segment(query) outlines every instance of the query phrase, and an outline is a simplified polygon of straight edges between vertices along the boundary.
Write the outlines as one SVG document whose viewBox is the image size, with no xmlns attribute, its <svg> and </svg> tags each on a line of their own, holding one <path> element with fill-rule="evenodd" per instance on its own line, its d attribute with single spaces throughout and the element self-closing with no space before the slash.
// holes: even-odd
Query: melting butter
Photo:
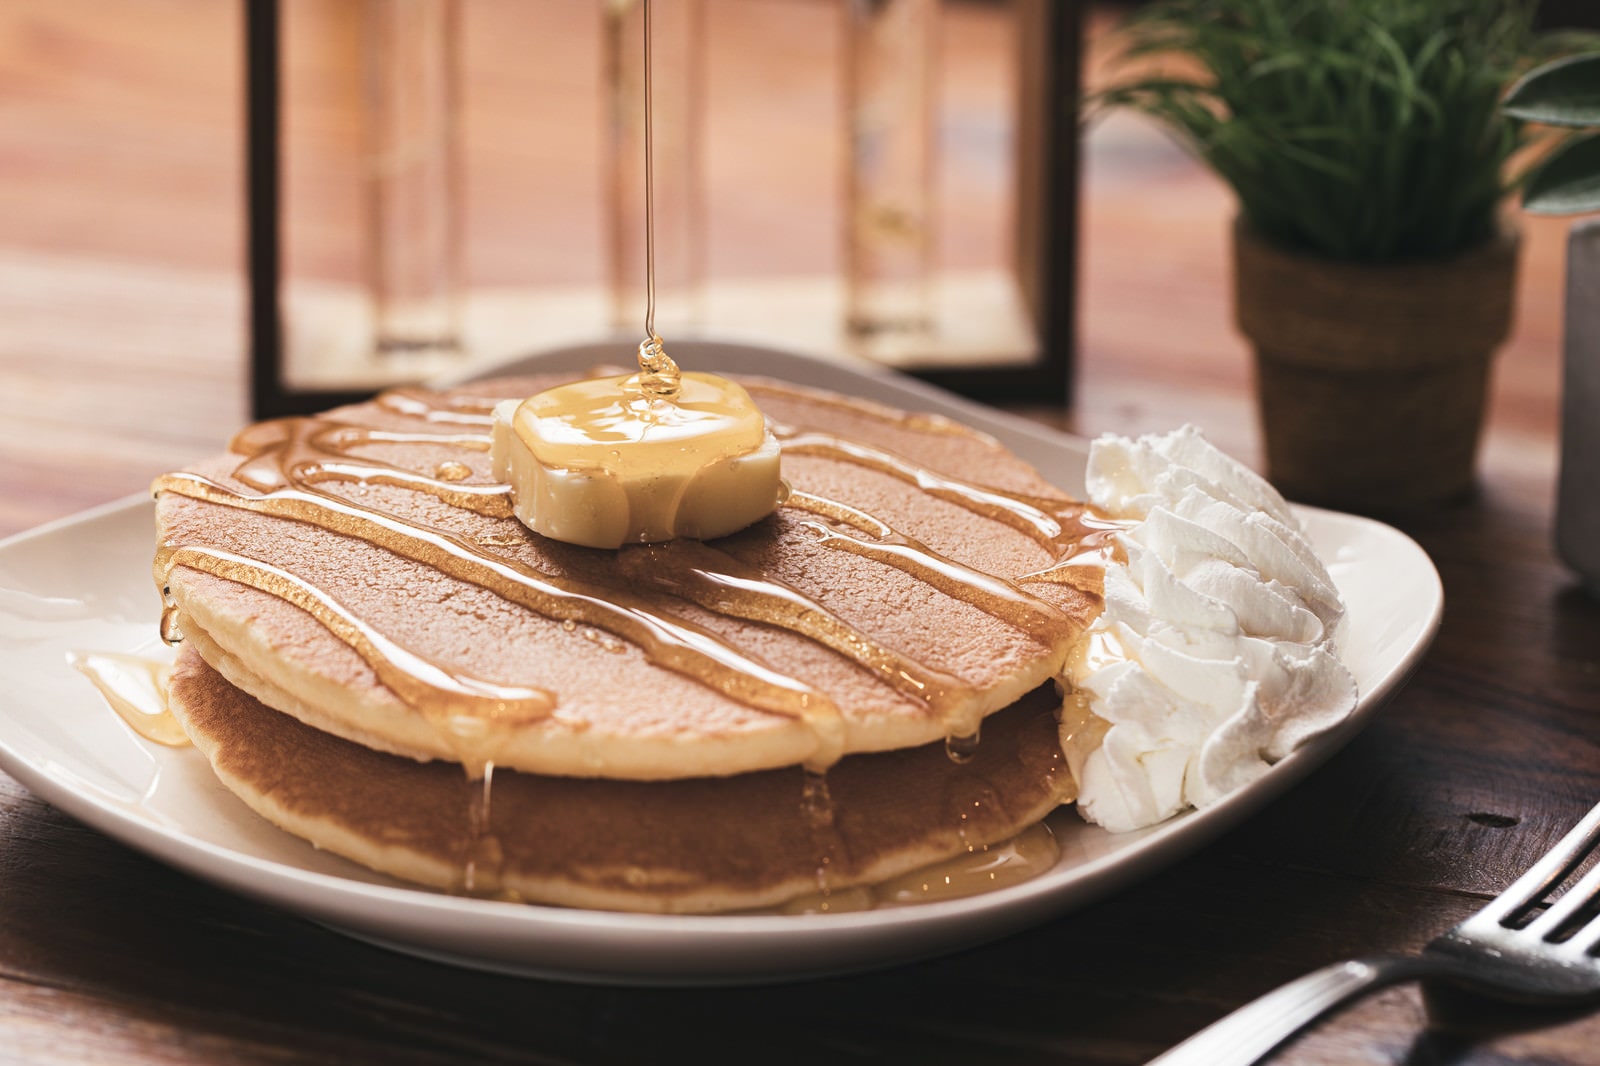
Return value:
<svg viewBox="0 0 1600 1066">
<path fill-rule="evenodd" d="M 67 653 L 67 661 L 93 683 L 109 705 L 136 733 L 154 742 L 173 747 L 187 746 L 191 742 L 168 707 L 167 682 L 170 665 L 162 661 L 126 654 L 75 650 Z"/>
<path fill-rule="evenodd" d="M 491 454 L 496 476 L 510 484 L 514 515 L 535 532 L 566 542 L 600 549 L 683 538 L 710 539 L 733 533 L 770 514 L 787 494 L 779 475 L 779 445 L 747 391 L 732 381 L 707 373 L 679 373 L 674 364 L 669 375 L 664 368 L 621 377 L 595 378 L 569 383 L 496 408 Z"/>
</svg>

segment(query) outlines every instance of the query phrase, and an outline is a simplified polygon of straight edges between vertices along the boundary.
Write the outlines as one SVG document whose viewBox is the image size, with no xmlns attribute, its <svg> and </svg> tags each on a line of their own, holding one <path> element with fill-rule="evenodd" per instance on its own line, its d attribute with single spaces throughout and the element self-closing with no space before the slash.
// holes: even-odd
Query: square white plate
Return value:
<svg viewBox="0 0 1600 1066">
<path fill-rule="evenodd" d="M 1363 518 L 1313 509 L 1298 512 L 1345 599 L 1348 617 L 1339 652 L 1359 684 L 1360 702 L 1348 721 L 1308 743 L 1252 784 L 1211 807 L 1136 833 L 1112 835 L 1062 809 L 1050 819 L 1063 853 L 1054 870 L 1021 885 L 961 900 L 838 915 L 685 917 L 593 912 L 456 897 L 412 888 L 321 851 L 261 820 L 218 784 L 197 751 L 156 746 L 134 735 L 66 660 L 72 650 L 168 655 L 155 630 L 161 605 L 152 580 L 153 506 L 132 498 L 0 542 L 0 672 L 12 685 L 0 712 L 0 766 L 44 799 L 100 830 L 196 876 L 400 950 L 485 969 L 590 982 L 691 984 L 791 978 L 896 963 L 994 939 L 1085 904 L 1192 852 L 1267 803 L 1338 750 L 1397 688 L 1419 660 L 1439 625 L 1443 593 L 1432 562 L 1412 540 L 1390 527 Z M 950 416 L 994 435 L 1070 493 L 1081 494 L 1086 444 L 890 373 L 740 346 L 678 343 L 673 354 L 694 368 L 757 373 Z M 580 370 L 619 359 L 615 345 L 535 355 L 503 369 L 509 372 Z"/>
</svg>

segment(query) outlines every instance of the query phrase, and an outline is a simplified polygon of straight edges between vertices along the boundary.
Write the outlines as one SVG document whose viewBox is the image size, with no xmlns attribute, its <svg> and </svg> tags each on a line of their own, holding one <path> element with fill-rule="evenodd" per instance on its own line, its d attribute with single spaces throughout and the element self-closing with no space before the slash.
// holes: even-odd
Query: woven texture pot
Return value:
<svg viewBox="0 0 1600 1066">
<path fill-rule="evenodd" d="M 1276 249 L 1239 224 L 1234 230 L 1236 323 L 1256 349 L 1258 394 L 1270 478 L 1288 498 L 1354 510 L 1393 511 L 1439 503 L 1466 493 L 1471 486 L 1492 357 L 1510 329 L 1518 241 L 1510 234 L 1454 259 L 1382 264 L 1358 264 L 1323 260 Z"/>
</svg>

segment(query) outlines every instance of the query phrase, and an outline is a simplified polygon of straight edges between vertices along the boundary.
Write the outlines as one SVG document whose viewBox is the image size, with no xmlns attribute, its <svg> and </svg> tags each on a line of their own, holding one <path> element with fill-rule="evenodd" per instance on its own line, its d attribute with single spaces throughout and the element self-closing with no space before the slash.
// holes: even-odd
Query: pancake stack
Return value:
<svg viewBox="0 0 1600 1066">
<path fill-rule="evenodd" d="M 1053 679 L 1100 605 L 1099 566 L 1110 530 L 993 440 L 950 421 L 760 379 L 742 379 L 781 441 L 789 498 L 773 516 L 727 538 L 597 550 L 553 542 L 522 527 L 488 465 L 492 406 L 562 382 L 548 377 L 496 380 L 442 393 L 406 389 L 319 416 L 250 426 L 222 456 L 158 480 L 156 577 L 166 600 L 163 633 L 182 648 L 170 688 L 171 709 L 227 787 L 267 819 L 317 845 L 403 879 L 452 891 L 583 907 L 669 912 L 740 911 L 874 883 L 1014 837 L 1073 793 L 1059 747 Z"/>
</svg>

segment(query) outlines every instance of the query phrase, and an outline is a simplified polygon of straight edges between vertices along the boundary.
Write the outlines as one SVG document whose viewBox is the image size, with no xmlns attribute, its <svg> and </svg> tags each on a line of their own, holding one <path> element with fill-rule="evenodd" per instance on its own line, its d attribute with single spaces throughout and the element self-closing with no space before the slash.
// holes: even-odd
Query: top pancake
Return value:
<svg viewBox="0 0 1600 1066">
<path fill-rule="evenodd" d="M 1069 648 L 1100 607 L 1092 578 L 1036 577 L 1081 549 L 1080 507 L 993 440 L 950 422 L 772 382 L 742 379 L 784 442 L 783 475 L 795 492 L 778 513 L 731 537 L 601 551 L 552 542 L 519 525 L 488 468 L 488 417 L 494 401 L 525 396 L 565 379 L 547 376 L 480 383 L 446 393 L 400 392 L 314 418 L 265 423 L 242 432 L 229 453 L 158 481 L 158 581 L 165 582 L 182 636 L 234 685 L 313 726 L 384 751 L 566 776 L 660 779 L 730 774 L 803 763 L 825 765 L 846 752 L 893 750 L 974 731 L 980 721 L 1057 673 Z"/>
</svg>

